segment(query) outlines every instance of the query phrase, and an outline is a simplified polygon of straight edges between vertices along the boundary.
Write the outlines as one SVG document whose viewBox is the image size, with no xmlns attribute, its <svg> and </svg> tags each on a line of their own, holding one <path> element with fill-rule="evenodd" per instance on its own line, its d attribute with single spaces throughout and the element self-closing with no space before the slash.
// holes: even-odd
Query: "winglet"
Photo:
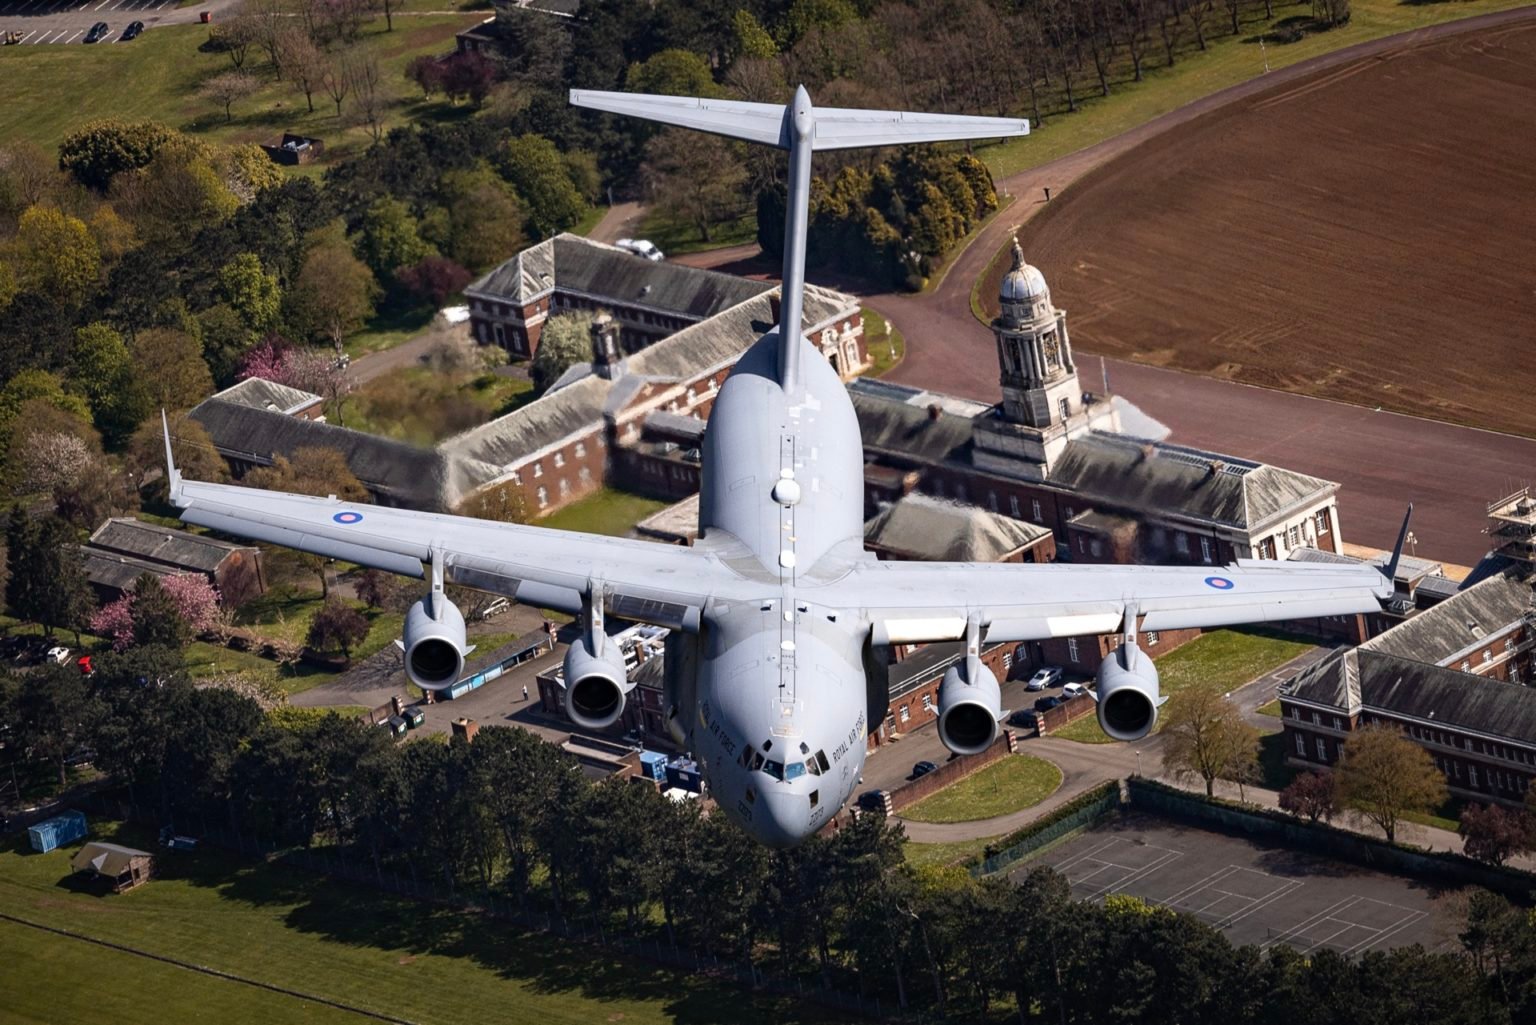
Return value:
<svg viewBox="0 0 1536 1025">
<path fill-rule="evenodd" d="M 179 506 L 182 488 L 181 476 L 174 463 L 171 440 L 166 412 L 162 408 L 162 421 L 164 433 L 167 478 L 169 487 L 169 499 L 172 504 Z"/>
<path fill-rule="evenodd" d="M 1390 559 L 1382 571 L 1389 586 L 1395 590 L 1396 573 L 1403 548 L 1409 533 L 1409 528 L 1413 507 L 1412 502 L 1408 506 L 1393 552 Z"/>
</svg>

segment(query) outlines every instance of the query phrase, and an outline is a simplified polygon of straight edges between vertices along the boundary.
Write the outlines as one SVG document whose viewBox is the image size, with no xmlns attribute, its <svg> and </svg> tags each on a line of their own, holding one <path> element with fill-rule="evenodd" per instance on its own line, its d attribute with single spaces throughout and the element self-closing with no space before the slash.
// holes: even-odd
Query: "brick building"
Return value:
<svg viewBox="0 0 1536 1025">
<path fill-rule="evenodd" d="M 109 602 L 132 590 L 134 583 L 143 572 L 159 577 L 181 574 L 201 575 L 217 588 L 224 605 L 236 606 L 265 590 L 259 547 L 225 541 L 187 530 L 143 522 L 133 518 L 110 518 L 98 528 L 81 548 L 87 577 L 102 602 Z"/>
<path fill-rule="evenodd" d="M 1386 723 L 1401 729 L 1434 757 L 1454 795 L 1486 801 L 1521 802 L 1536 771 L 1536 690 L 1531 687 L 1533 592 L 1528 567 L 1497 559 L 1463 590 L 1354 648 L 1336 653 L 1282 686 L 1280 696 L 1288 763 L 1301 769 L 1335 765 L 1351 733 L 1367 724 Z"/>
</svg>

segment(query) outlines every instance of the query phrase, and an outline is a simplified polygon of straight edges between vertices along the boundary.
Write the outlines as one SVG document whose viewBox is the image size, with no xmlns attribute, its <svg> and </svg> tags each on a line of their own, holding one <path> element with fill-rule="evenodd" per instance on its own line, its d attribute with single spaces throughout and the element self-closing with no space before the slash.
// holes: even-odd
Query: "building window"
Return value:
<svg viewBox="0 0 1536 1025">
<path fill-rule="evenodd" d="M 1294 719 L 1300 721 L 1302 718 L 1302 712 L 1300 708 L 1293 706 L 1291 710 Z"/>
<path fill-rule="evenodd" d="M 536 461 L 533 466 L 533 475 L 536 479 L 543 475 L 542 465 L 541 461 Z"/>
<path fill-rule="evenodd" d="M 1188 537 L 1183 531 L 1175 532 L 1174 541 L 1175 550 L 1181 555 L 1185 555 L 1189 554 L 1189 548 Z"/>
<path fill-rule="evenodd" d="M 1043 522 L 1041 507 L 1040 503 L 1038 499 L 1031 499 L 1032 517 L 1036 522 Z"/>
<path fill-rule="evenodd" d="M 513 471 L 511 475 L 511 480 L 513 484 L 520 485 L 522 482 L 521 474 L 517 471 Z"/>
<path fill-rule="evenodd" d="M 1288 548 L 1295 548 L 1299 546 L 1300 540 L 1299 526 L 1293 525 L 1287 529 L 1286 535 Z"/>
<path fill-rule="evenodd" d="M 1492 655 L 1491 650 L 1485 650 L 1482 654 L 1482 661 L 1485 663 L 1492 661 Z"/>
<path fill-rule="evenodd" d="M 1464 660 L 1461 664 L 1460 669 L 1464 672 L 1470 672 L 1470 661 Z"/>
<path fill-rule="evenodd" d="M 1468 765 L 1468 777 L 1469 785 L 1473 787 L 1478 787 L 1478 775 L 1476 765 Z"/>
<path fill-rule="evenodd" d="M 1201 554 L 1203 562 L 1209 564 L 1213 561 L 1212 547 L 1210 538 L 1202 536 L 1200 540 L 1201 544 Z"/>
<path fill-rule="evenodd" d="M 1297 755 L 1304 758 L 1306 757 L 1306 751 L 1305 736 L 1297 732 L 1294 736 Z"/>
<path fill-rule="evenodd" d="M 540 509 L 548 506 L 548 496 L 547 489 L 542 486 L 538 486 L 536 493 L 537 502 Z"/>
<path fill-rule="evenodd" d="M 1514 642 L 1513 637 L 1505 638 L 1504 645 L 1504 650 L 1508 652 L 1513 650 Z"/>
<path fill-rule="evenodd" d="M 579 479 L 583 485 L 590 483 L 591 477 L 591 473 L 590 469 L 586 467 L 582 467 L 579 472 Z"/>
<path fill-rule="evenodd" d="M 995 513 L 999 511 L 999 507 L 996 492 L 988 490 L 987 499 L 988 506 L 991 512 Z"/>
<path fill-rule="evenodd" d="M 586 457 L 586 447 L 584 442 L 578 442 L 575 447 L 574 453 L 576 458 L 580 459 Z"/>
<path fill-rule="evenodd" d="M 933 706 L 932 695 L 926 693 L 922 695 L 922 703 L 924 711 L 932 711 Z"/>
<path fill-rule="evenodd" d="M 1319 736 L 1316 740 L 1316 747 L 1318 760 L 1325 762 L 1328 760 L 1326 741 Z"/>
<path fill-rule="evenodd" d="M 1068 649 L 1069 661 L 1075 663 L 1079 661 L 1079 655 L 1078 640 L 1075 638 L 1068 638 Z"/>
<path fill-rule="evenodd" d="M 555 468 L 560 468 L 564 466 L 564 458 L 563 453 L 556 452 L 553 460 Z"/>
<path fill-rule="evenodd" d="M 1074 509 L 1070 506 L 1065 506 L 1065 518 L 1069 520 L 1074 516 Z"/>
<path fill-rule="evenodd" d="M 1070 402 L 1068 398 L 1064 397 L 1060 399 L 1060 411 L 1061 417 L 1065 420 L 1071 416 Z"/>
<path fill-rule="evenodd" d="M 1342 721 L 1339 716 L 1333 716 L 1333 727 L 1335 730 L 1342 731 L 1344 727 Z"/>
<path fill-rule="evenodd" d="M 1321 715 L 1316 711 L 1312 711 L 1312 720 L 1314 725 L 1322 725 Z"/>
<path fill-rule="evenodd" d="M 1010 515 L 1014 518 L 1020 518 L 1021 514 L 1019 501 L 1016 495 L 1009 495 Z"/>
<path fill-rule="evenodd" d="M 1318 535 L 1328 534 L 1330 531 L 1328 510 L 1324 510 L 1319 510 L 1315 515 L 1316 531 Z"/>
<path fill-rule="evenodd" d="M 559 492 L 562 499 L 568 496 L 570 489 L 568 480 L 562 478 L 559 482 Z"/>
<path fill-rule="evenodd" d="M 1159 636 L 1157 631 L 1147 631 L 1144 635 L 1148 647 L 1156 646 L 1159 641 Z"/>
<path fill-rule="evenodd" d="M 899 709 L 899 720 L 902 724 L 908 722 L 910 718 L 909 706 L 904 704 Z"/>
</svg>

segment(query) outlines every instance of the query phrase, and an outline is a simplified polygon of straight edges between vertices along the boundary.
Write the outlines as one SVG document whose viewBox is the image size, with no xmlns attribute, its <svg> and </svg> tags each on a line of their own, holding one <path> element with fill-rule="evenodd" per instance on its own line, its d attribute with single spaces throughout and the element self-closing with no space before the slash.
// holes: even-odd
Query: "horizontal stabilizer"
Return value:
<svg viewBox="0 0 1536 1025">
<path fill-rule="evenodd" d="M 569 100 L 575 105 L 707 132 L 786 149 L 790 146 L 790 129 L 793 106 L 739 101 L 572 89 Z M 890 146 L 1026 135 L 1029 131 L 1028 120 L 894 111 L 815 107 L 810 139 L 813 150 Z"/>
</svg>

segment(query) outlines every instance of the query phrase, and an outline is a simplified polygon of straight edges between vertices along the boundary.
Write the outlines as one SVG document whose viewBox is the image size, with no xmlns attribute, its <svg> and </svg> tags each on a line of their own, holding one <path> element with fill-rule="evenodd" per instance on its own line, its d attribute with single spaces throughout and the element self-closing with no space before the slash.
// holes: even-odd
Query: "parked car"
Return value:
<svg viewBox="0 0 1536 1025">
<path fill-rule="evenodd" d="M 1036 700 L 1034 704 L 1034 710 L 1037 712 L 1043 712 L 1062 704 L 1062 699 L 1052 696 L 1046 696 Z"/>
<path fill-rule="evenodd" d="M 861 794 L 858 799 L 859 806 L 866 810 L 883 810 L 885 806 L 885 792 L 880 789 L 872 789 Z"/>
<path fill-rule="evenodd" d="M 488 619 L 507 611 L 510 607 L 510 601 L 504 597 L 497 597 L 488 604 L 482 614 L 482 618 Z"/>
<path fill-rule="evenodd" d="M 63 665 L 69 662 L 71 653 L 69 648 L 61 646 L 49 647 L 45 654 L 45 659 L 56 664 Z"/>
<path fill-rule="evenodd" d="M 103 22 L 99 22 L 94 24 L 84 38 L 82 43 L 92 44 L 97 42 L 109 34 L 110 29 L 107 23 Z"/>
<path fill-rule="evenodd" d="M 664 258 L 664 254 L 654 244 L 647 240 L 627 239 L 621 239 L 614 243 L 616 247 L 653 262 L 661 262 Z"/>
<path fill-rule="evenodd" d="M 1026 683 L 1026 691 L 1039 691 L 1056 685 L 1060 680 L 1062 672 L 1061 668 L 1052 666 L 1040 668 Z"/>
<path fill-rule="evenodd" d="M 1038 729 L 1039 723 L 1039 716 L 1035 711 L 1023 709 L 1013 713 L 1008 720 L 1009 725 L 1026 730 Z"/>
<path fill-rule="evenodd" d="M 1089 694 L 1087 687 L 1080 683 L 1073 682 L 1065 685 L 1062 690 L 1062 696 L 1063 700 L 1069 700 Z"/>
<path fill-rule="evenodd" d="M 919 778 L 937 769 L 938 765 L 934 762 L 925 760 L 915 763 L 912 770 L 912 779 Z"/>
<path fill-rule="evenodd" d="M 119 40 L 122 41 L 129 41 L 141 34 L 144 29 L 144 25 L 142 21 L 134 21 L 127 26 Z"/>
</svg>

